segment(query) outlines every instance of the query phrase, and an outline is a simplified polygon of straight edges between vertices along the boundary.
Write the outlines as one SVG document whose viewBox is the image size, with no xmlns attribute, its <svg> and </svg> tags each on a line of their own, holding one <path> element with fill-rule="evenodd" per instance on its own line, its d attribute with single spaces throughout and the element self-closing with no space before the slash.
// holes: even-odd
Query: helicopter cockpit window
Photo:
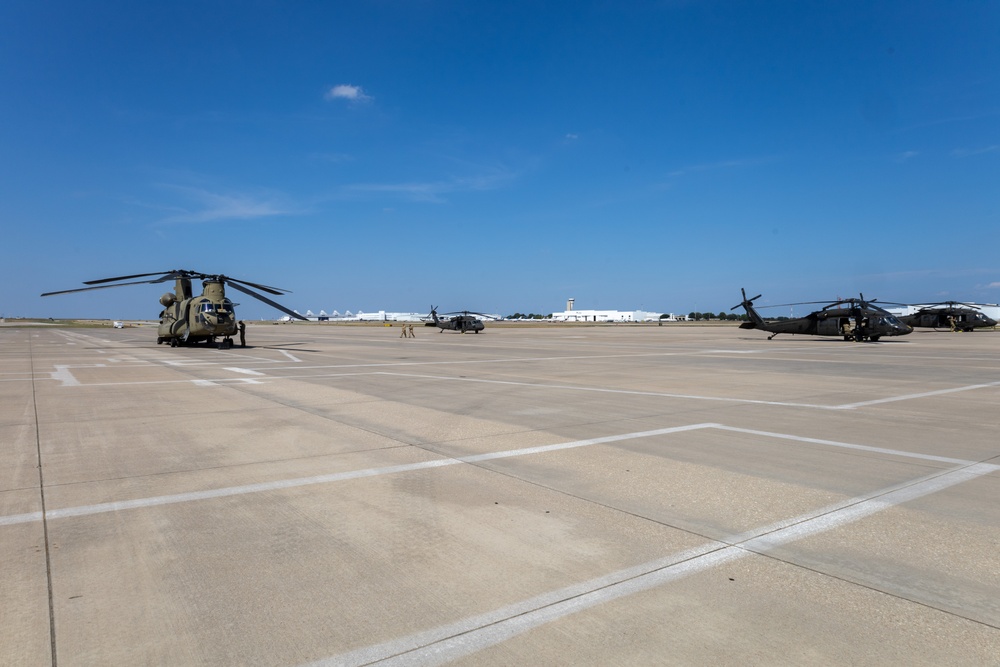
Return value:
<svg viewBox="0 0 1000 667">
<path fill-rule="evenodd" d="M 211 302 L 206 302 L 208 303 L 203 303 L 201 308 L 202 312 L 213 312 L 215 309 L 215 304 Z"/>
</svg>

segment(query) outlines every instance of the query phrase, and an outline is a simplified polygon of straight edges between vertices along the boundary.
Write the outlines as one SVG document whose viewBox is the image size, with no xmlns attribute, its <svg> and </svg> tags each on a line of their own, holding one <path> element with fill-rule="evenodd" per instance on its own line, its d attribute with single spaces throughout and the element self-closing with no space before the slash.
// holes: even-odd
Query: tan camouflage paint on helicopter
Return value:
<svg viewBox="0 0 1000 667">
<path fill-rule="evenodd" d="M 189 344 L 204 341 L 211 344 L 217 336 L 224 336 L 221 347 L 228 348 L 232 343 L 231 336 L 235 335 L 237 328 L 234 306 L 231 300 L 226 297 L 224 286 L 221 280 L 209 278 L 203 282 L 203 292 L 201 296 L 192 297 L 191 279 L 178 277 L 175 282 L 175 293 L 165 293 L 159 300 L 164 309 L 160 314 L 157 343 L 169 342 L 173 347 L 182 341 Z"/>
<path fill-rule="evenodd" d="M 221 336 L 220 349 L 227 349 L 232 346 L 232 336 L 237 332 L 238 323 L 233 302 L 225 296 L 226 285 L 265 303 L 297 319 L 305 320 L 303 316 L 248 288 L 250 286 L 275 295 L 285 294 L 289 291 L 220 275 L 214 275 L 186 270 L 174 270 L 163 273 L 146 273 L 83 282 L 91 287 L 45 293 L 41 296 L 72 293 L 127 285 L 161 283 L 173 279 L 175 283 L 175 291 L 163 294 L 159 302 L 164 308 L 160 313 L 157 344 L 169 343 L 173 347 L 201 342 L 212 344 Z M 193 295 L 191 281 L 195 278 L 203 280 L 203 290 L 200 296 Z M 137 278 L 145 278 L 151 276 L 160 276 L 154 279 L 129 282 L 120 282 Z"/>
</svg>

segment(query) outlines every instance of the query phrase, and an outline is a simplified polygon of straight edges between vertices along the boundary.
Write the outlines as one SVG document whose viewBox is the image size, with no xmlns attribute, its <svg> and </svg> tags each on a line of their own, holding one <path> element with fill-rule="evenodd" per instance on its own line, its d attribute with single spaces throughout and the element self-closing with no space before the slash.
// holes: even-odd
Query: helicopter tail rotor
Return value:
<svg viewBox="0 0 1000 667">
<path fill-rule="evenodd" d="M 763 294 L 759 294 L 747 300 L 745 289 L 741 287 L 741 293 L 743 298 L 741 303 L 735 305 L 729 310 L 734 310 L 739 307 L 743 307 L 752 306 L 754 301 L 760 298 Z"/>
</svg>

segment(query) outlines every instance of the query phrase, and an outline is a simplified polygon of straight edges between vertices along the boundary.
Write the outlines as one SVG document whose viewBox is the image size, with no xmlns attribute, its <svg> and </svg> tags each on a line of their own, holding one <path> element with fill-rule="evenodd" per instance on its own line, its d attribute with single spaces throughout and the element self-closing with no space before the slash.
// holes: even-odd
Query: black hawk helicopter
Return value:
<svg viewBox="0 0 1000 667">
<path fill-rule="evenodd" d="M 997 325 L 997 321 L 985 315 L 976 305 L 967 303 L 950 301 L 938 303 L 924 304 L 913 306 L 919 309 L 911 314 L 897 316 L 900 321 L 912 327 L 929 328 L 944 330 L 970 332 L 976 328 L 993 327 Z"/>
<path fill-rule="evenodd" d="M 129 285 L 159 283 L 175 280 L 175 291 L 163 294 L 159 302 L 164 308 L 160 313 L 157 344 L 169 343 L 171 347 L 200 343 L 214 344 L 219 336 L 224 337 L 218 344 L 219 349 L 229 349 L 232 345 L 232 338 L 238 327 L 234 304 L 225 294 L 226 285 L 266 303 L 297 319 L 305 319 L 303 316 L 246 287 L 250 286 L 274 295 L 287 294 L 288 290 L 258 284 L 221 275 L 213 275 L 187 270 L 175 270 L 164 272 L 138 274 L 83 282 L 91 287 L 44 293 L 42 297 Z M 192 289 L 192 279 L 203 279 L 203 290 L 201 296 L 194 296 Z M 122 282 L 150 276 L 159 276 L 154 279 Z"/>
<path fill-rule="evenodd" d="M 452 317 L 439 318 L 435 306 L 432 306 L 429 316 L 432 321 L 425 322 L 425 326 L 430 327 L 439 327 L 441 332 L 445 330 L 459 331 L 463 334 L 471 331 L 476 334 L 485 329 L 485 324 L 481 318 L 493 319 L 491 316 L 470 311 L 458 311 L 450 313 L 445 313 L 442 315 L 451 315 Z"/>
<path fill-rule="evenodd" d="M 848 341 L 878 341 L 881 337 L 904 335 L 912 332 L 912 327 L 902 323 L 892 314 L 860 295 L 859 299 L 850 298 L 831 302 L 807 302 L 812 303 L 827 303 L 823 308 L 804 317 L 785 320 L 764 320 L 753 306 L 753 302 L 761 296 L 760 294 L 750 299 L 746 297 L 745 290 L 741 289 L 743 299 L 736 307 L 742 306 L 750 319 L 739 326 L 744 329 L 760 329 L 771 333 L 769 340 L 780 334 L 797 334 L 827 336 L 839 336 Z M 786 305 L 806 305 L 802 304 L 781 304 Z"/>
</svg>

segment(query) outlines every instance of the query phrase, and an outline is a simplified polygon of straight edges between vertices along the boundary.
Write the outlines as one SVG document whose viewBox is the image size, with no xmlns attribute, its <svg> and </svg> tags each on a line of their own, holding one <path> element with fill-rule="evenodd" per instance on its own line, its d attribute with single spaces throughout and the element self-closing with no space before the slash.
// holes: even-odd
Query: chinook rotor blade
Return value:
<svg viewBox="0 0 1000 667">
<path fill-rule="evenodd" d="M 110 285 L 100 285 L 89 287 L 68 290 L 49 292 L 40 295 L 44 297 L 47 296 L 64 294 L 82 292 L 109 288 L 122 286 L 163 282 L 160 280 L 145 280 L 143 281 L 139 281 L 119 283 Z"/>
<path fill-rule="evenodd" d="M 294 311 L 287 308 L 270 299 L 236 283 L 230 282 L 230 286 L 235 289 L 253 297 L 297 319 L 305 321 L 308 319 L 307 318 Z"/>
<path fill-rule="evenodd" d="M 290 293 L 290 290 L 282 288 L 273 287 L 255 283 L 248 281 L 237 279 L 222 275 L 217 277 L 224 282 L 229 284 L 238 283 L 259 289 L 274 295 L 281 295 Z"/>
<path fill-rule="evenodd" d="M 124 280 L 129 280 L 135 278 L 154 276 L 160 276 L 178 273 L 177 271 L 161 271 L 156 272 L 109 278 L 88 281 L 84 281 L 84 285 L 95 285 L 103 283 L 114 282 Z M 124 283 L 127 284 L 140 284 L 138 283 Z M 155 281 L 142 281 L 145 282 L 157 282 Z"/>
</svg>

